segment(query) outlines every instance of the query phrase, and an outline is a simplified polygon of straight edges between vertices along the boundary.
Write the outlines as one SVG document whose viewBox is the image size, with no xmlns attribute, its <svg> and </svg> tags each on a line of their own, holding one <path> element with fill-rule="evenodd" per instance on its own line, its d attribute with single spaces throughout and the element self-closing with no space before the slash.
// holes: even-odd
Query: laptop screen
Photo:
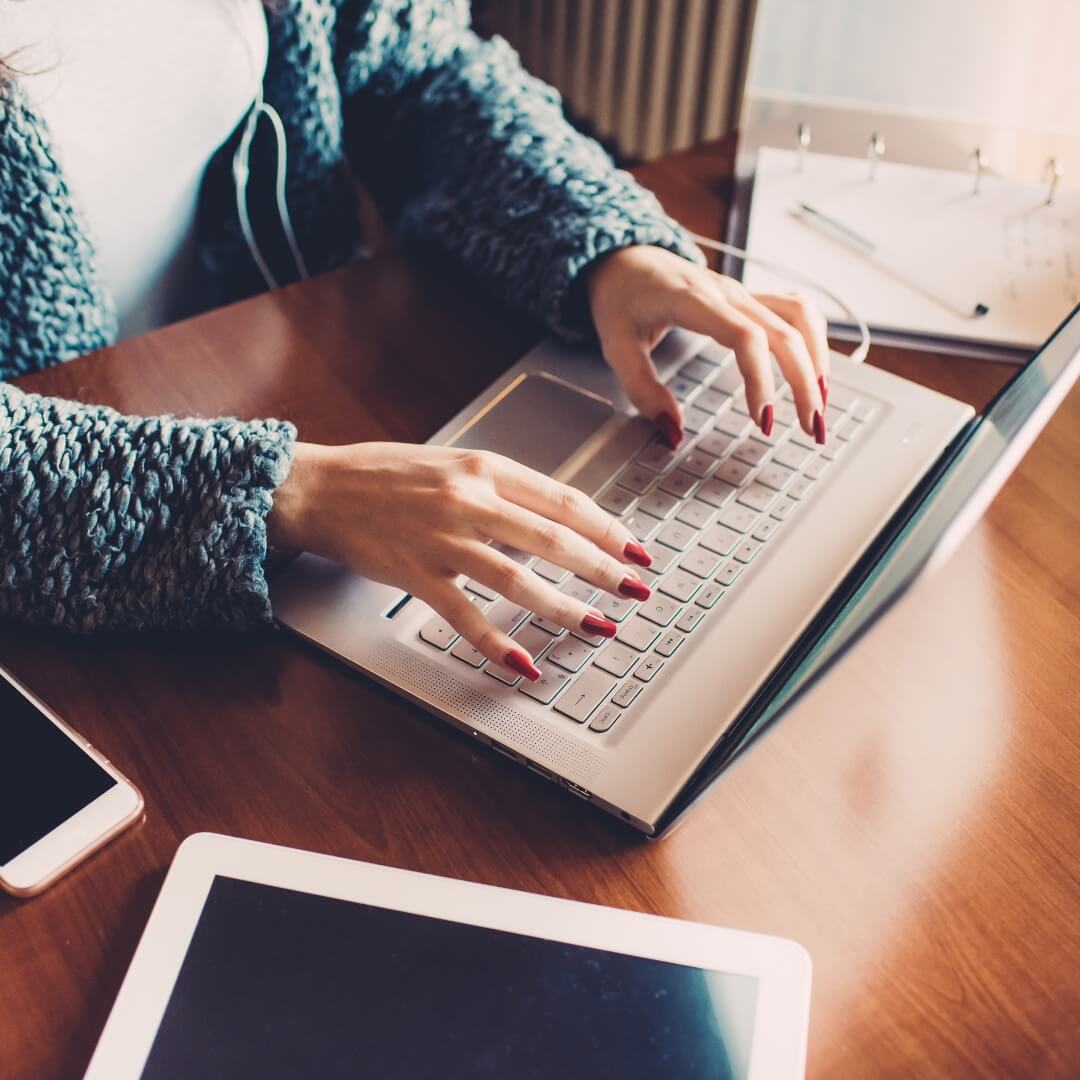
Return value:
<svg viewBox="0 0 1080 1080">
<path fill-rule="evenodd" d="M 743 751 L 925 572 L 943 562 L 978 520 L 1080 376 L 1080 309 L 1078 305 L 1040 350 L 1007 383 L 979 417 L 975 418 L 880 536 L 820 619 L 816 620 L 800 648 L 769 680 L 762 692 L 686 788 L 662 822 L 663 829 L 706 789 L 735 754 Z"/>
</svg>

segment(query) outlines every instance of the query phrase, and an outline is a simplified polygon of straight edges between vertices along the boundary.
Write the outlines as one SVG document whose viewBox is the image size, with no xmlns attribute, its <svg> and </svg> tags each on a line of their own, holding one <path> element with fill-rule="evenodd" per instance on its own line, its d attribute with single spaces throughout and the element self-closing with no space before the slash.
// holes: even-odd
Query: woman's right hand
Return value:
<svg viewBox="0 0 1080 1080">
<path fill-rule="evenodd" d="M 534 679 L 540 676 L 530 655 L 502 631 L 493 626 L 456 582 L 461 575 L 477 580 L 513 602 L 567 628 L 612 637 L 618 627 L 598 610 L 569 596 L 497 548 L 496 543 L 543 557 L 611 594 L 645 600 L 650 591 L 625 563 L 647 566 L 652 559 L 626 528 L 581 492 L 500 455 L 489 452 L 436 446 L 370 442 L 337 447 L 298 443 L 289 477 L 276 491 L 269 521 L 270 541 L 275 547 L 305 550 L 339 561 L 370 579 L 399 587 L 424 601 L 486 657 Z"/>
</svg>

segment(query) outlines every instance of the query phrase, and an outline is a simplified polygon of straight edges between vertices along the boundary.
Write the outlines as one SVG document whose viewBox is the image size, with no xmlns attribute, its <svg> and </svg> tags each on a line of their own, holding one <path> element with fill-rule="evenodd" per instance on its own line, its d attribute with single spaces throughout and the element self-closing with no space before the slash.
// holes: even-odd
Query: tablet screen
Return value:
<svg viewBox="0 0 1080 1080">
<path fill-rule="evenodd" d="M 142 1075 L 149 1080 L 201 1076 L 358 1078 L 426 1080 L 437 1077 L 594 1078 L 744 1078 L 748 1070 L 759 980 L 543 939 L 217 876 L 210 890 Z"/>
</svg>

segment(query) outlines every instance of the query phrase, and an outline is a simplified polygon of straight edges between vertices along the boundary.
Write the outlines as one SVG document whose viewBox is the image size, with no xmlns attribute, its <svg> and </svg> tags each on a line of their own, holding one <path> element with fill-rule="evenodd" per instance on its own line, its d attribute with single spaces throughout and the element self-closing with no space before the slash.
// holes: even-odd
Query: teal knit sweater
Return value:
<svg viewBox="0 0 1080 1080">
<path fill-rule="evenodd" d="M 403 239 L 448 252 L 500 297 L 568 338 L 588 334 L 587 310 L 575 281 L 583 267 L 605 252 L 634 244 L 657 244 L 696 260 L 695 248 L 654 199 L 563 120 L 557 94 L 525 73 L 505 41 L 481 41 L 470 31 L 467 0 L 283 0 L 268 15 L 270 46 L 264 94 L 283 119 L 289 142 L 288 202 L 308 269 L 312 274 L 347 263 L 359 244 L 354 185 L 361 182 Z M 0 615 L 78 630 L 206 625 L 247 626 L 271 617 L 263 566 L 272 493 L 288 474 L 295 429 L 287 422 L 124 417 L 112 410 L 28 394 L 3 381 L 0 385 Z M 116 333 L 112 305 L 95 267 L 94 251 L 44 128 L 14 83 L 0 92 L 0 380 L 39 369 L 109 344 Z M 199 251 L 211 295 L 223 302 L 259 291 L 261 283 L 236 222 L 231 167 L 236 132 L 209 164 L 199 201 Z M 254 229 L 279 281 L 294 276 L 274 205 L 272 152 L 269 139 L 254 145 L 249 193 Z"/>
</svg>

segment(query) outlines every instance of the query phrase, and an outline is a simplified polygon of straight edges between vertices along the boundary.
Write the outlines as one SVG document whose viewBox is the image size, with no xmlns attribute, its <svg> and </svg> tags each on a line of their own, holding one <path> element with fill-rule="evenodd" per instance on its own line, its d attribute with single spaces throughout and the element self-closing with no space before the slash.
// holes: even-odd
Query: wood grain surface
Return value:
<svg viewBox="0 0 1080 1080">
<path fill-rule="evenodd" d="M 1073 393 L 975 532 L 944 570 L 909 597 L 794 714 L 728 775 L 668 839 L 649 843 L 283 633 L 79 637 L 0 626 L 0 659 L 133 778 L 147 798 L 146 821 L 36 900 L 0 899 L 0 1076 L 46 1080 L 79 1076 L 87 1063 L 173 854 L 183 837 L 205 829 L 450 876 L 793 937 L 809 948 L 815 965 L 809 1064 L 810 1077 L 1066 1077 L 1080 1074 L 1080 514 L 1080 395 Z M 389 251 L 371 261 L 156 332 L 22 381 L 25 387 L 136 411 L 288 417 L 316 441 L 423 440 L 530 345 L 539 331 L 495 306 L 453 270 Z M 731 143 L 651 162 L 638 173 L 684 223 L 720 235 L 730 193 Z M 1011 372 L 1002 365 L 875 348 L 870 361 L 982 406 Z"/>
</svg>

